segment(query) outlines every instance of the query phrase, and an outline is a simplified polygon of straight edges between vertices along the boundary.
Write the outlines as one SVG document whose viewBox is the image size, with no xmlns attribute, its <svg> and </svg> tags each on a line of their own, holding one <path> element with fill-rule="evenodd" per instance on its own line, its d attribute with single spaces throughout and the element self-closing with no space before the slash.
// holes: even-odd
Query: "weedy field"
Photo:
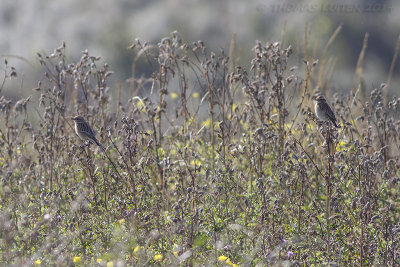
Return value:
<svg viewBox="0 0 400 267">
<path fill-rule="evenodd" d="M 345 94 L 336 94 L 330 89 L 334 63 L 326 52 L 334 37 L 326 45 L 325 52 L 318 61 L 307 54 L 280 43 L 255 43 L 253 59 L 245 69 L 236 63 L 234 50 L 210 52 L 203 42 L 185 43 L 175 31 L 155 45 L 137 41 L 130 48 L 136 51 L 138 60 L 144 61 L 153 71 L 149 75 L 134 73 L 128 90 L 108 86 L 108 79 L 112 73 L 109 66 L 100 64 L 101 59 L 84 51 L 79 61 L 68 63 L 64 44 L 49 55 L 38 54 L 37 58 L 42 67 L 43 76 L 29 98 L 15 102 L 0 96 L 0 166 L 1 180 L 0 195 L 1 263 L 8 266 L 233 266 L 391 266 L 400 265 L 399 201 L 400 187 L 400 123 L 399 119 L 400 97 L 388 97 L 386 83 L 368 93 L 362 81 L 363 50 L 356 68 L 354 87 Z M 318 90 L 325 93 L 341 125 L 339 130 L 315 118 L 312 98 Z M 95 145 L 82 142 L 75 133 L 71 116 L 82 114 L 94 130 L 106 151 L 102 153 Z M 10 78 L 18 79 L 16 71 L 5 61 L 2 91 Z"/>
</svg>

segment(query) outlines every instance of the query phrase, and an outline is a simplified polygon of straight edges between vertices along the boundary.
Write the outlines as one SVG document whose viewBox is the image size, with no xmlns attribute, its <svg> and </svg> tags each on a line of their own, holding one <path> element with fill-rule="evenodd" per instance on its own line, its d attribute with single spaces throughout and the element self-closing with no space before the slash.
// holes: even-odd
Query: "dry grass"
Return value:
<svg viewBox="0 0 400 267">
<path fill-rule="evenodd" d="M 138 266 L 154 264 L 172 266 L 186 265 L 257 266 L 286 264 L 317 265 L 330 263 L 338 266 L 359 265 L 393 266 L 399 264 L 399 213 L 400 143 L 399 98 L 384 100 L 384 86 L 374 89 L 365 101 L 356 93 L 329 98 L 343 128 L 336 131 L 316 123 L 311 100 L 317 77 L 320 85 L 326 84 L 333 70 L 324 52 L 323 67 L 313 60 L 304 60 L 304 68 L 295 69 L 291 62 L 292 48 L 281 48 L 280 43 L 256 43 L 250 70 L 240 67 L 235 58 L 229 58 L 224 51 L 210 52 L 202 41 L 189 44 L 182 41 L 179 34 L 175 32 L 155 46 L 137 41 L 131 48 L 152 67 L 152 77 L 131 78 L 131 92 L 119 91 L 116 101 L 113 88 L 108 88 L 107 79 L 112 73 L 107 65 L 101 66 L 97 58 L 84 51 L 79 62 L 66 62 L 64 44 L 51 55 L 37 55 L 45 73 L 32 98 L 15 103 L 0 97 L 0 167 L 1 179 L 0 196 L 1 262 L 7 265 L 90 265 L 123 264 Z M 78 113 L 86 116 L 107 151 L 102 154 L 95 146 L 81 143 L 74 133 L 69 117 Z M 6 64 L 4 82 L 15 72 Z M 31 102 L 39 98 L 39 107 Z"/>
</svg>

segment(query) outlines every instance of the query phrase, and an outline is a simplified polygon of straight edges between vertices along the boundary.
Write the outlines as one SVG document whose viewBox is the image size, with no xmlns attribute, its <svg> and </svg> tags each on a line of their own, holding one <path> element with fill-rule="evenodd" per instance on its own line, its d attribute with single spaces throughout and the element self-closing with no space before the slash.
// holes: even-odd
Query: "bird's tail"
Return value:
<svg viewBox="0 0 400 267">
<path fill-rule="evenodd" d="M 333 121 L 335 120 L 332 121 L 335 127 L 337 128 L 341 128 L 341 126 L 337 124 L 337 121 Z"/>
<path fill-rule="evenodd" d="M 100 150 L 100 151 L 104 151 L 104 150 L 103 146 L 99 143 L 95 137 L 94 136 L 93 140 L 95 143 L 95 144 L 99 146 Z"/>
</svg>

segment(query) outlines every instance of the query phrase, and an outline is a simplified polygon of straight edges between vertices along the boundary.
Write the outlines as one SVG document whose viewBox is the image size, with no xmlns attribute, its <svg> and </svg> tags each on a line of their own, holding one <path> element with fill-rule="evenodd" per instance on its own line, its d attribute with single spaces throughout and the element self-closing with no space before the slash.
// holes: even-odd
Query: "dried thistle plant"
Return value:
<svg viewBox="0 0 400 267">
<path fill-rule="evenodd" d="M 323 70 L 327 61 L 307 58 L 294 60 L 291 46 L 284 48 L 281 43 L 256 43 L 249 69 L 232 53 L 210 50 L 202 40 L 187 44 L 177 31 L 155 44 L 137 41 L 130 47 L 136 55 L 134 59 L 135 74 L 126 86 L 119 89 L 109 85 L 110 67 L 85 50 L 76 62 L 68 62 L 64 43 L 49 55 L 37 55 L 43 70 L 43 77 L 38 83 L 32 96 L 14 101 L 0 95 L 0 206 L 0 226 L 3 240 L 1 262 L 10 265 L 33 264 L 39 260 L 48 265 L 97 264 L 156 265 L 271 265 L 285 263 L 308 265 L 330 262 L 342 266 L 351 264 L 364 265 L 371 262 L 384 266 L 397 264 L 400 242 L 398 229 L 399 155 L 399 97 L 384 100 L 384 86 L 372 90 L 367 102 L 359 98 L 356 93 L 342 96 L 334 95 L 329 103 L 341 125 L 340 130 L 324 124 L 318 125 L 309 91 L 315 87 L 327 85 Z M 74 126 L 68 118 L 77 114 L 84 114 L 88 124 L 96 127 L 100 142 L 108 148 L 105 153 L 96 153 L 75 138 Z M 333 145 L 320 147 L 323 142 Z"/>
</svg>

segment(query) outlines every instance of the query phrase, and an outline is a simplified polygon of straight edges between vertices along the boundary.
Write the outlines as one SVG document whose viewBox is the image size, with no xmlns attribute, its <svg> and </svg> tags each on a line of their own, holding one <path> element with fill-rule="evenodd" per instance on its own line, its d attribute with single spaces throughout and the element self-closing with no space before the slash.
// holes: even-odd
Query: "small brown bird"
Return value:
<svg viewBox="0 0 400 267">
<path fill-rule="evenodd" d="M 335 115 L 333 111 L 329 105 L 324 97 L 325 96 L 320 95 L 316 98 L 315 111 L 317 118 L 323 121 L 331 121 L 336 128 L 340 128 L 341 127 L 337 124 L 337 120 Z"/>
<path fill-rule="evenodd" d="M 84 119 L 82 116 L 76 116 L 71 119 L 75 121 L 75 131 L 78 136 L 82 139 L 84 140 L 88 140 L 95 143 L 95 144 L 99 146 L 101 151 L 103 151 L 104 150 L 102 146 L 97 140 L 94 132 L 92 129 Z"/>
</svg>

